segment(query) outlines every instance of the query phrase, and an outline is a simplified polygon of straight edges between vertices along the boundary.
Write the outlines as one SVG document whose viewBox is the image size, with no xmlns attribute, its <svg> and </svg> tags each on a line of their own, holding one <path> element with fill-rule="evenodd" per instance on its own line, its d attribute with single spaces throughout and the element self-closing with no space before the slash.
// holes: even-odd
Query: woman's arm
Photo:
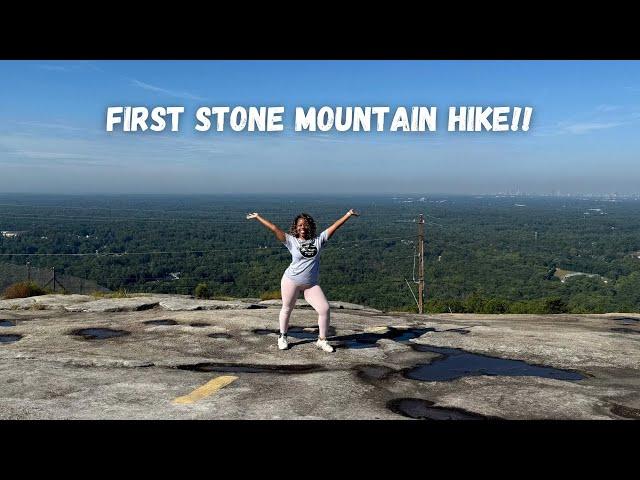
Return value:
<svg viewBox="0 0 640 480">
<path fill-rule="evenodd" d="M 281 230 L 275 225 L 265 219 L 261 218 L 259 214 L 254 212 L 247 215 L 246 218 L 251 219 L 255 218 L 267 228 L 273 232 L 279 241 L 283 242 L 286 240 L 285 233 Z"/>
<path fill-rule="evenodd" d="M 350 209 L 343 217 L 338 220 L 331 226 L 327 229 L 328 237 L 329 239 L 333 235 L 336 230 L 340 227 L 352 216 L 359 216 L 359 213 L 352 209 Z"/>
</svg>

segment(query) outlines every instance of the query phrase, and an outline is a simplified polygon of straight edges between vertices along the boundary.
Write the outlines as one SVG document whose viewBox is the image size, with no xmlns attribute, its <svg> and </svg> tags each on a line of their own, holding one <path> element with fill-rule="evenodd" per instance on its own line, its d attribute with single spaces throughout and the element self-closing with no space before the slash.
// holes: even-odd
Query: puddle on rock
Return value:
<svg viewBox="0 0 640 480">
<path fill-rule="evenodd" d="M 0 319 L 0 327 L 11 327 L 16 326 L 16 322 L 10 320 L 6 320 L 2 319 L 1 321 Z"/>
<path fill-rule="evenodd" d="M 84 329 L 74 330 L 70 335 L 77 335 L 89 340 L 98 339 L 104 339 L 128 335 L 131 333 L 123 330 L 115 330 L 107 328 L 88 328 Z"/>
<path fill-rule="evenodd" d="M 317 327 L 308 327 L 290 326 L 287 332 L 287 336 L 299 339 L 306 339 L 317 340 L 319 332 Z M 331 337 L 336 335 L 335 327 L 329 326 L 327 333 L 327 337 Z"/>
<path fill-rule="evenodd" d="M 640 409 L 637 409 L 617 404 L 613 404 L 611 411 L 614 414 L 621 417 L 631 419 L 640 419 Z"/>
<path fill-rule="evenodd" d="M 365 380 L 381 380 L 386 378 L 395 372 L 395 370 L 391 368 L 385 366 L 372 364 L 373 365 L 358 365 L 352 368 L 357 371 L 358 377 Z"/>
<path fill-rule="evenodd" d="M 259 335 L 277 334 L 279 333 L 277 330 L 271 329 L 253 329 L 252 332 Z"/>
<path fill-rule="evenodd" d="M 201 372 L 257 373 L 293 374 L 310 373 L 326 370 L 323 365 L 308 364 L 271 365 L 267 364 L 263 365 L 247 364 L 219 363 L 200 363 L 193 365 L 180 365 L 176 367 L 181 370 L 185 370 Z"/>
<path fill-rule="evenodd" d="M 620 333 L 635 334 L 640 334 L 640 330 L 636 330 L 629 328 L 619 327 L 621 328 L 612 328 L 611 331 Z"/>
<path fill-rule="evenodd" d="M 354 349 L 373 348 L 377 347 L 377 340 L 384 338 L 381 334 L 365 333 L 356 334 L 341 336 L 336 339 L 329 339 L 334 345 L 336 349 Z"/>
<path fill-rule="evenodd" d="M 298 339 L 305 339 L 316 340 L 318 337 L 318 327 L 313 327 L 289 326 L 286 336 Z M 266 335 L 270 334 L 279 335 L 280 333 L 279 329 L 254 329 L 252 332 L 259 335 Z M 336 332 L 335 327 L 330 326 L 328 330 L 328 337 L 335 336 Z"/>
<path fill-rule="evenodd" d="M 178 322 L 174 320 L 168 319 L 163 319 L 159 320 L 153 320 L 142 322 L 145 324 L 150 325 L 165 326 L 178 325 Z"/>
<path fill-rule="evenodd" d="M 422 399 L 414 398 L 403 398 L 391 400 L 387 404 L 387 408 L 397 414 L 410 418 L 426 420 L 487 420 L 487 417 L 460 409 L 453 408 L 435 407 L 433 402 Z"/>
<path fill-rule="evenodd" d="M 435 328 L 421 328 L 399 329 L 390 327 L 388 332 L 384 334 L 382 338 L 388 338 L 398 342 L 402 342 L 407 341 L 411 339 L 417 338 L 423 335 L 428 332 L 435 331 Z"/>
<path fill-rule="evenodd" d="M 218 338 L 227 339 L 232 338 L 232 336 L 226 333 L 212 333 L 207 336 L 213 338 Z"/>
<path fill-rule="evenodd" d="M 442 358 L 435 358 L 430 364 L 419 364 L 403 371 L 403 377 L 411 379 L 425 381 L 451 381 L 462 377 L 486 375 L 491 376 L 535 376 L 563 380 L 582 380 L 584 376 L 576 372 L 549 367 L 533 365 L 521 360 L 512 360 L 471 353 L 460 349 L 437 347 L 420 344 L 412 344 L 413 349 L 420 352 L 428 352 L 440 354 Z"/>
<path fill-rule="evenodd" d="M 377 341 L 381 339 L 390 339 L 400 343 L 407 342 L 412 339 L 417 338 L 430 331 L 435 331 L 435 328 L 420 328 L 398 329 L 390 326 L 387 331 L 379 333 L 368 332 L 341 336 L 328 340 L 336 342 L 336 349 L 344 348 L 349 349 L 353 349 L 372 348 L 377 347 Z"/>
<path fill-rule="evenodd" d="M 188 324 L 192 327 L 200 328 L 210 326 L 210 324 L 206 323 L 199 322 L 195 322 L 190 324 Z"/>
<path fill-rule="evenodd" d="M 12 343 L 17 341 L 21 339 L 23 336 L 19 334 L 8 334 L 4 335 L 0 335 L 0 343 Z"/>
<path fill-rule="evenodd" d="M 638 322 L 640 322 L 640 319 L 632 317 L 615 317 L 617 318 L 613 318 L 613 320 L 621 322 L 622 325 L 638 325 Z"/>
<path fill-rule="evenodd" d="M 317 331 L 307 331 L 302 327 L 289 327 L 287 332 L 287 336 L 298 339 L 306 339 L 315 340 L 318 336 Z M 279 335 L 279 330 L 278 333 Z"/>
</svg>

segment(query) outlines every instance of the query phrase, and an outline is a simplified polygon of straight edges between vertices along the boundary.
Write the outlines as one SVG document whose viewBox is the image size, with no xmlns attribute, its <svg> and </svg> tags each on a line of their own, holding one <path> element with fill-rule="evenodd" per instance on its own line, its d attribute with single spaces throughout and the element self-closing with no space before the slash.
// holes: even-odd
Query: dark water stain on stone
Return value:
<svg viewBox="0 0 640 480">
<path fill-rule="evenodd" d="M 471 353 L 460 349 L 437 347 L 413 343 L 412 347 L 415 351 L 437 353 L 443 357 L 434 359 L 430 364 L 419 364 L 412 368 L 405 369 L 402 375 L 406 378 L 424 381 L 451 381 L 462 377 L 486 375 L 491 376 L 535 376 L 563 380 L 582 380 L 584 376 L 576 372 L 549 367 L 533 365 L 521 360 L 512 360 Z"/>
<path fill-rule="evenodd" d="M 640 409 L 637 409 L 617 404 L 613 404 L 611 411 L 614 414 L 621 417 L 631 419 L 640 419 Z"/>
<path fill-rule="evenodd" d="M 232 336 L 226 333 L 213 333 L 208 335 L 208 337 L 214 338 L 218 338 L 227 339 L 232 338 Z"/>
<path fill-rule="evenodd" d="M 81 329 L 72 331 L 70 335 L 76 335 L 81 336 L 88 340 L 99 339 L 104 339 L 128 335 L 131 333 L 124 330 L 115 330 L 107 328 L 88 328 L 86 329 Z"/>
<path fill-rule="evenodd" d="M 11 327 L 16 325 L 17 324 L 10 320 L 6 320 L 2 319 L 1 321 L 0 319 L 0 327 Z"/>
<path fill-rule="evenodd" d="M 615 317 L 617 318 L 613 318 L 613 320 L 621 322 L 622 325 L 637 325 L 640 320 L 640 319 L 632 317 Z"/>
<path fill-rule="evenodd" d="M 218 372 L 241 373 L 263 373 L 286 374 L 297 374 L 317 372 L 325 370 L 325 367 L 321 365 L 309 364 L 272 365 L 268 364 L 263 365 L 247 364 L 219 363 L 201 363 L 189 365 L 180 365 L 175 368 L 183 370 L 202 372 Z"/>
<path fill-rule="evenodd" d="M 620 333 L 635 334 L 640 334 L 640 330 L 636 330 L 629 328 L 619 327 L 621 328 L 612 328 L 611 331 Z"/>
<path fill-rule="evenodd" d="M 384 379 L 388 377 L 395 372 L 395 370 L 385 366 L 372 364 L 370 365 L 358 365 L 352 368 L 357 372 L 358 377 L 365 380 L 380 380 Z"/>
<path fill-rule="evenodd" d="M 0 335 L 0 343 L 12 343 L 17 341 L 21 339 L 23 336 L 19 334 L 8 334 L 4 335 Z"/>
<path fill-rule="evenodd" d="M 188 324 L 192 327 L 200 328 L 202 327 L 206 327 L 210 325 L 210 324 L 207 323 L 195 322 L 190 324 Z"/>
<path fill-rule="evenodd" d="M 470 330 L 462 329 L 447 329 L 449 330 L 444 330 L 444 332 L 452 332 L 462 334 L 466 334 L 470 333 Z"/>
<path fill-rule="evenodd" d="M 150 325 L 167 326 L 174 325 L 178 325 L 178 322 L 174 320 L 168 319 L 161 319 L 159 320 L 151 320 L 143 322 L 145 324 Z"/>
<path fill-rule="evenodd" d="M 268 308 L 268 307 L 264 305 L 251 304 L 246 308 L 249 309 L 264 309 Z"/>
<path fill-rule="evenodd" d="M 455 408 L 433 407 L 434 403 L 423 399 L 415 398 L 400 398 L 387 402 L 387 408 L 397 414 L 410 418 L 428 420 L 487 420 L 487 417 L 460 409 Z"/>
</svg>

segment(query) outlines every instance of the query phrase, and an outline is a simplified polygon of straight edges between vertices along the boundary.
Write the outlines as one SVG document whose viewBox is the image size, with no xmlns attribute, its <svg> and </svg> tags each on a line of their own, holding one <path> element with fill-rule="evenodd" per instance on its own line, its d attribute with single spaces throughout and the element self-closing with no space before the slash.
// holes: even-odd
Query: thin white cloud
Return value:
<svg viewBox="0 0 640 480">
<path fill-rule="evenodd" d="M 182 92 L 174 91 L 166 89 L 156 86 L 145 83 L 135 79 L 132 79 L 131 84 L 140 88 L 162 94 L 174 97 L 192 100 L 205 100 L 205 98 L 197 96 L 187 92 Z"/>
<path fill-rule="evenodd" d="M 35 122 L 29 121 L 28 122 L 22 121 L 17 121 L 16 124 L 21 125 L 31 126 L 35 127 L 53 129 L 59 129 L 73 131 L 86 131 L 89 129 L 78 127 L 76 127 L 64 124 L 50 123 Z"/>
<path fill-rule="evenodd" d="M 595 130 L 600 130 L 612 128 L 625 124 L 622 122 L 612 122 L 606 123 L 592 122 L 590 123 L 576 123 L 568 125 L 565 125 L 561 128 L 568 133 L 575 134 L 581 134 L 588 133 Z"/>
<path fill-rule="evenodd" d="M 48 64 L 36 64 L 35 67 L 44 70 L 51 71 L 66 72 L 70 72 L 74 70 L 74 68 L 69 66 L 56 65 Z"/>
<path fill-rule="evenodd" d="M 94 71 L 102 72 L 104 71 L 92 62 L 90 61 L 80 61 L 81 65 L 86 67 Z"/>
<path fill-rule="evenodd" d="M 637 111 L 637 107 L 609 104 L 601 104 L 596 106 L 589 112 L 580 116 L 575 116 L 566 120 L 558 122 L 554 125 L 549 125 L 542 127 L 537 127 L 533 136 L 541 136 L 543 137 L 569 134 L 580 135 L 600 130 L 604 130 L 630 124 L 640 117 L 640 112 Z"/>
<path fill-rule="evenodd" d="M 39 63 L 31 64 L 31 66 L 38 69 L 43 70 L 54 72 L 85 72 L 92 71 L 103 72 L 103 70 L 94 63 L 90 61 L 78 61 L 71 63 L 67 62 L 63 65 L 56 63 Z"/>
<path fill-rule="evenodd" d="M 0 164 L 14 164 L 16 158 L 26 161 L 49 161 L 49 166 L 67 164 L 109 166 L 126 168 L 130 164 L 145 165 L 154 167 L 161 164 L 174 164 L 178 159 L 196 165 L 205 164 L 214 160 L 238 155 L 247 149 L 246 141 L 228 146 L 229 142 L 212 141 L 212 139 L 192 140 L 169 136 L 139 135 L 129 135 L 108 136 L 103 131 L 101 136 L 94 135 L 68 136 L 54 130 L 48 132 L 44 131 L 38 135 L 26 136 L 19 132 L 0 133 Z M 253 151 L 260 146 L 252 146 Z"/>
<path fill-rule="evenodd" d="M 57 152 L 37 151 L 18 150 L 10 153 L 10 154 L 29 158 L 44 159 L 55 159 L 78 158 L 85 158 L 85 154 L 71 153 Z"/>
<path fill-rule="evenodd" d="M 547 137 L 570 134 L 571 135 L 580 135 L 600 130 L 604 130 L 618 127 L 630 123 L 629 121 L 608 121 L 597 120 L 593 121 L 564 121 L 558 122 L 554 125 L 548 125 L 536 127 L 536 129 L 532 131 L 532 136 L 537 137 Z"/>
<path fill-rule="evenodd" d="M 619 105 L 603 104 L 596 107 L 596 112 L 609 112 L 618 111 L 622 109 L 623 109 L 623 107 Z"/>
</svg>

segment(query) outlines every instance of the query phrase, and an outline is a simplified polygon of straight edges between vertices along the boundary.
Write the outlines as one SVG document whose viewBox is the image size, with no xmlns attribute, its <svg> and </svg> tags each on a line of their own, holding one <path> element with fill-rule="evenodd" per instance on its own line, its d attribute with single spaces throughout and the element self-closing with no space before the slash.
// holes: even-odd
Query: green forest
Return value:
<svg viewBox="0 0 640 480">
<path fill-rule="evenodd" d="M 277 294 L 281 277 L 290 261 L 290 254 L 274 235 L 254 220 L 245 220 L 246 213 L 255 211 L 287 232 L 295 215 L 304 211 L 315 217 L 319 234 L 352 207 L 362 214 L 349 220 L 332 238 L 322 252 L 320 283 L 329 299 L 357 303 L 384 310 L 416 311 L 416 303 L 407 281 L 416 295 L 418 215 L 425 214 L 425 305 L 428 312 L 527 313 L 563 313 L 640 312 L 640 200 L 632 198 L 404 195 L 400 196 L 164 196 L 160 195 L 94 196 L 2 194 L 0 204 L 0 287 L 27 277 L 26 262 L 34 269 L 54 270 L 67 278 L 82 279 L 113 291 L 173 293 L 193 295 L 198 284 L 206 284 L 209 297 L 258 297 Z M 71 291 L 84 283 L 75 281 Z"/>
</svg>

